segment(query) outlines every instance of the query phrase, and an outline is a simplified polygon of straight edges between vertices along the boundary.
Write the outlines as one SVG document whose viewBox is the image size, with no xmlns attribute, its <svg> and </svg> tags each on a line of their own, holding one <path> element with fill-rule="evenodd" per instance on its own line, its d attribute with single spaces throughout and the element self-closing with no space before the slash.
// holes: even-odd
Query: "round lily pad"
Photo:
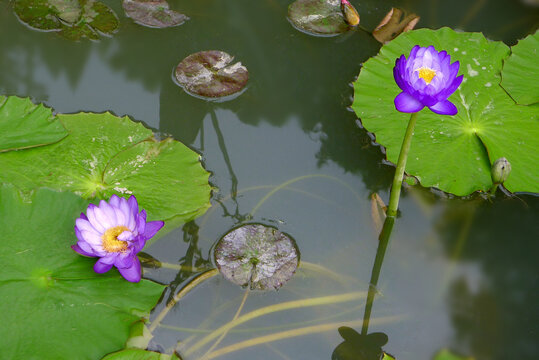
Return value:
<svg viewBox="0 0 539 360">
<path fill-rule="evenodd" d="M 102 2 L 93 0 L 16 0 L 14 4 L 14 10 L 19 19 L 30 27 L 35 29 L 47 31 L 56 31 L 65 37 L 72 40 L 79 40 L 83 38 L 87 38 L 95 40 L 99 39 L 100 34 L 112 35 L 118 28 L 119 21 L 114 11 Z"/>
<path fill-rule="evenodd" d="M 516 104 L 499 85 L 502 64 L 509 54 L 509 49 L 504 43 L 487 40 L 482 34 L 458 32 L 448 28 L 442 28 L 438 30 L 421 29 L 403 33 L 382 47 L 379 54 L 365 62 L 358 78 L 354 84 L 355 92 L 353 108 L 367 130 L 375 134 L 377 142 L 385 147 L 388 160 L 396 164 L 410 115 L 395 111 L 394 99 L 400 91 L 392 76 L 395 60 L 403 54 L 408 55 L 415 45 L 426 46 L 433 45 L 438 51 L 445 50 L 451 55 L 451 61 L 460 61 L 459 74 L 465 75 L 462 84 L 448 99 L 458 107 L 458 113 L 454 116 L 438 115 L 425 108 L 419 112 L 406 167 L 407 174 L 415 176 L 423 186 L 436 188 L 460 196 L 466 196 L 475 191 L 488 191 L 493 185 L 491 177 L 491 165 L 499 158 L 504 157 L 511 163 L 512 173 L 504 183 L 504 187 L 511 192 L 539 192 L 539 167 L 530 165 L 539 163 L 539 105 L 521 106 Z"/>
<path fill-rule="evenodd" d="M 539 102 L 539 83 L 537 80 L 539 77 L 539 68 L 537 65 L 539 62 L 539 30 L 519 41 L 518 44 L 511 48 L 511 55 L 504 61 L 501 84 L 509 94 L 518 104 L 529 105 Z"/>
<path fill-rule="evenodd" d="M 298 0 L 289 5 L 288 11 L 288 17 L 293 26 L 299 30 L 313 35 L 334 36 L 348 31 L 351 28 L 345 20 L 341 6 L 341 0 Z"/>
<path fill-rule="evenodd" d="M 215 257 L 217 266 L 223 276 L 232 282 L 241 286 L 249 285 L 252 290 L 259 290 L 278 289 L 293 276 L 299 262 L 299 255 L 294 239 L 274 228 L 259 224 L 249 224 L 234 229 L 221 238 L 215 249 Z"/>
<path fill-rule="evenodd" d="M 178 83 L 189 93 L 206 98 L 218 98 L 238 93 L 245 88 L 249 77 L 247 68 L 238 62 L 232 64 L 234 57 L 224 52 L 216 50 L 211 50 L 191 54 L 180 62 L 176 69 L 175 74 Z"/>
<path fill-rule="evenodd" d="M 123 0 L 123 7 L 127 16 L 131 18 L 137 23 L 144 26 L 159 28 L 163 28 L 177 26 L 190 19 L 185 15 L 170 9 L 167 0 Z"/>
</svg>

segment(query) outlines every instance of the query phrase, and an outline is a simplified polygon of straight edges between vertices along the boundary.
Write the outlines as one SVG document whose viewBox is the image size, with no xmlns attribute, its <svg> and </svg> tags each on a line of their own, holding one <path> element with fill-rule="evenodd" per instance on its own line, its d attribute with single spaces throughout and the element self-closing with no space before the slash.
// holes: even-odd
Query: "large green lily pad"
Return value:
<svg viewBox="0 0 539 360">
<path fill-rule="evenodd" d="M 446 116 L 434 114 L 426 108 L 419 113 L 406 168 L 406 172 L 417 177 L 423 186 L 436 187 L 447 192 L 463 196 L 478 190 L 487 191 L 492 185 L 490 170 L 491 164 L 500 157 L 506 157 L 512 165 L 512 172 L 504 186 L 511 192 L 539 192 L 539 167 L 532 165 L 539 163 L 539 106 L 517 106 L 499 85 L 502 62 L 509 53 L 509 48 L 501 42 L 488 41 L 481 33 L 459 33 L 447 28 L 436 30 L 422 29 L 404 33 L 383 47 L 379 54 L 365 63 L 355 84 L 355 98 L 352 106 L 365 128 L 375 134 L 377 142 L 385 146 L 388 160 L 396 163 L 410 114 L 396 112 L 393 101 L 400 91 L 393 78 L 392 70 L 396 60 L 402 53 L 407 55 L 415 44 L 423 46 L 434 45 L 438 51 L 445 50 L 451 55 L 451 61 L 460 60 L 460 74 L 464 74 L 464 81 L 458 90 L 449 98 L 459 109 L 456 116 Z"/>
<path fill-rule="evenodd" d="M 14 11 L 22 22 L 35 29 L 47 31 L 56 31 L 65 37 L 74 40 L 78 40 L 84 38 L 98 40 L 101 34 L 111 35 L 118 29 L 119 21 L 116 14 L 110 8 L 100 1 L 90 0 L 16 0 L 14 4 Z"/>
<path fill-rule="evenodd" d="M 341 0 L 297 0 L 288 6 L 288 17 L 291 23 L 300 31 L 315 35 L 332 36 L 348 31 L 350 27 L 345 20 L 343 14 L 341 7 Z"/>
<path fill-rule="evenodd" d="M 180 360 L 175 354 L 171 355 L 163 354 L 156 352 L 139 349 L 125 349 L 105 356 L 102 360 Z"/>
<path fill-rule="evenodd" d="M 61 141 L 51 145 L 15 152 L 0 153 L 0 182 L 12 183 L 27 193 L 35 188 L 44 187 L 74 192 L 88 199 L 99 198 L 109 198 L 113 193 L 122 196 L 135 195 L 142 208 L 146 209 L 151 220 L 163 220 L 175 217 L 187 221 L 203 213 L 210 206 L 209 199 L 211 189 L 208 183 L 209 173 L 202 168 L 198 154 L 179 142 L 169 139 L 158 142 L 154 139 L 152 131 L 126 117 L 120 118 L 109 113 L 95 114 L 90 112 L 58 116 L 70 135 Z"/>
<path fill-rule="evenodd" d="M 215 249 L 215 257 L 217 266 L 224 277 L 237 285 L 244 286 L 249 285 L 251 289 L 265 290 L 270 289 L 278 289 L 293 276 L 299 263 L 299 256 L 294 239 L 274 228 L 259 224 L 249 224 L 234 229 L 221 238 Z"/>
<path fill-rule="evenodd" d="M 116 270 L 103 274 L 93 272 L 94 259 L 82 257 L 69 248 L 75 243 L 74 222 L 77 216 L 86 209 L 88 202 L 71 193 L 61 193 L 45 189 L 37 190 L 29 203 L 21 198 L 13 187 L 0 186 L 0 260 L 2 267 L 0 274 L 0 310 L 3 315 L 4 326 L 0 326 L 0 345 L 3 359 L 97 359 L 110 352 L 122 348 L 129 334 L 130 325 L 140 319 L 141 314 L 148 314 L 158 300 L 163 290 L 162 286 L 147 280 L 135 284 L 125 281 Z"/>
<path fill-rule="evenodd" d="M 21 98 L 14 96 L 6 97 L 0 95 L 0 152 L 29 148 L 48 144 L 56 142 L 67 136 L 68 133 L 58 119 L 53 115 L 51 110 L 41 104 L 37 105 L 33 104 L 28 98 Z M 18 119 L 15 125 L 13 119 Z"/>
<path fill-rule="evenodd" d="M 504 62 L 502 74 L 502 85 L 516 102 L 523 105 L 529 105 L 539 102 L 539 31 L 539 30 L 534 33 L 519 41 L 518 44 L 511 48 L 511 55 Z"/>
<path fill-rule="evenodd" d="M 144 26 L 159 28 L 163 28 L 177 26 L 183 24 L 189 18 L 183 14 L 170 9 L 167 0 L 123 0 L 122 4 L 126 15 L 133 19 L 137 23 Z"/>
</svg>

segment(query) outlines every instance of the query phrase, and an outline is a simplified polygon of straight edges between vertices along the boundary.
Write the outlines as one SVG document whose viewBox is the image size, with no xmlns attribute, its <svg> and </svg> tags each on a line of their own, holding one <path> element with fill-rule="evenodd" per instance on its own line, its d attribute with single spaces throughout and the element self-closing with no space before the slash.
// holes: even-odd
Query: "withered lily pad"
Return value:
<svg viewBox="0 0 539 360">
<path fill-rule="evenodd" d="M 100 1 L 90 0 L 16 0 L 14 4 L 14 11 L 22 22 L 35 29 L 47 31 L 56 31 L 68 39 L 75 40 L 86 38 L 97 40 L 101 34 L 111 35 L 118 29 L 119 21 L 116 14 L 106 5 Z"/>
<path fill-rule="evenodd" d="M 177 26 L 190 19 L 185 15 L 170 9 L 167 0 L 123 0 L 123 7 L 127 16 L 131 18 L 137 23 L 144 26 L 159 28 L 163 28 Z"/>
<path fill-rule="evenodd" d="M 403 32 L 413 30 L 415 26 L 419 21 L 420 17 L 413 13 L 407 15 L 401 10 L 397 8 L 392 8 L 382 20 L 373 32 L 374 38 L 383 44 L 387 43 L 395 38 Z"/>
<path fill-rule="evenodd" d="M 248 224 L 235 229 L 225 235 L 218 243 L 215 249 L 215 255 L 217 266 L 224 277 L 232 282 L 241 286 L 249 285 L 252 290 L 259 290 L 278 289 L 293 276 L 299 262 L 299 256 L 294 240 L 287 235 L 274 228 L 258 224 Z"/>
<path fill-rule="evenodd" d="M 211 50 L 191 54 L 180 62 L 176 69 L 175 74 L 178 83 L 188 92 L 200 96 L 208 98 L 217 98 L 231 95 L 239 92 L 246 86 L 249 77 L 247 68 L 238 62 L 232 64 L 234 57 L 224 52 L 215 50 Z"/>
<path fill-rule="evenodd" d="M 288 11 L 288 17 L 292 24 L 299 30 L 309 34 L 330 36 L 339 34 L 347 31 L 351 28 L 345 20 L 341 6 L 341 0 L 298 0 L 289 5 Z"/>
</svg>

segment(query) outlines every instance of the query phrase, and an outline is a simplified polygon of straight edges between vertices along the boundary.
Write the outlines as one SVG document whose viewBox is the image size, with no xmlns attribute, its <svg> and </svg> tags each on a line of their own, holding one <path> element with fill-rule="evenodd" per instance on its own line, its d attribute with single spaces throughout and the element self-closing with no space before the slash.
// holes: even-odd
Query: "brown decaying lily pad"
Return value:
<svg viewBox="0 0 539 360">
<path fill-rule="evenodd" d="M 374 38 L 383 44 L 384 44 L 392 40 L 403 32 L 409 31 L 413 29 L 420 19 L 420 17 L 414 13 L 406 15 L 399 8 L 392 8 L 382 20 L 373 32 Z"/>
<path fill-rule="evenodd" d="M 232 282 L 241 286 L 249 285 L 251 290 L 265 290 L 278 289 L 293 276 L 299 263 L 299 255 L 294 240 L 287 235 L 274 228 L 259 224 L 248 224 L 235 229 L 226 234 L 218 243 L 215 249 L 215 259 L 220 272 L 224 277 Z"/>
<path fill-rule="evenodd" d="M 170 9 L 167 0 L 123 0 L 123 7 L 127 16 L 131 18 L 137 23 L 144 26 L 159 28 L 163 28 L 177 26 L 190 19 L 185 15 Z"/>
<path fill-rule="evenodd" d="M 215 98 L 227 96 L 234 94 L 242 90 L 247 84 L 249 77 L 247 68 L 239 62 L 232 64 L 234 58 L 230 55 L 224 52 L 216 50 L 211 50 L 191 54 L 180 62 L 175 71 L 175 76 L 178 82 L 187 92 L 204 97 L 211 98 Z"/>
</svg>

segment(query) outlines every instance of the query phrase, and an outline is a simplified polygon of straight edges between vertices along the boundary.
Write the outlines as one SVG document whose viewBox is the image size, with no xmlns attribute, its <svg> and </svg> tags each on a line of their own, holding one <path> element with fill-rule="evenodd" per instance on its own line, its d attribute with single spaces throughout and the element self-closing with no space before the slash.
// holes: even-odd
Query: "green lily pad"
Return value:
<svg viewBox="0 0 539 360">
<path fill-rule="evenodd" d="M 232 64 L 234 57 L 224 52 L 215 50 L 211 50 L 191 54 L 180 62 L 175 71 L 175 75 L 178 82 L 187 92 L 196 95 L 206 98 L 219 98 L 232 95 L 237 93 L 244 89 L 249 79 L 247 68 L 239 62 Z"/>
<path fill-rule="evenodd" d="M 65 37 L 72 40 L 78 40 L 85 38 L 96 40 L 100 38 L 100 34 L 112 35 L 118 28 L 119 22 L 117 15 L 110 8 L 100 1 L 90 0 L 16 0 L 14 3 L 14 10 L 19 19 L 30 27 L 38 30 L 51 31 L 56 31 Z"/>
<path fill-rule="evenodd" d="M 443 349 L 438 352 L 434 356 L 433 360 L 472 360 L 475 358 L 471 357 L 466 357 L 454 354 L 450 350 L 446 349 Z"/>
<path fill-rule="evenodd" d="M 299 263 L 299 256 L 294 239 L 274 228 L 258 224 L 248 224 L 235 229 L 225 235 L 218 243 L 215 249 L 215 257 L 217 266 L 224 277 L 237 285 L 244 286 L 249 285 L 252 290 L 278 289 L 293 276 Z"/>
<path fill-rule="evenodd" d="M 123 0 L 122 5 L 127 16 L 131 18 L 137 23 L 144 26 L 159 28 L 163 28 L 177 26 L 182 24 L 190 18 L 180 13 L 170 9 L 167 0 Z"/>
<path fill-rule="evenodd" d="M 102 360 L 180 360 L 175 354 L 171 355 L 163 354 L 156 352 L 139 349 L 125 349 L 105 356 Z"/>
<path fill-rule="evenodd" d="M 501 42 L 488 41 L 481 33 L 459 33 L 447 28 L 437 30 L 421 29 L 405 33 L 383 46 L 379 54 L 365 63 L 355 84 L 355 98 L 352 106 L 365 128 L 376 135 L 376 141 L 385 147 L 388 160 L 396 163 L 405 131 L 410 115 L 395 111 L 393 100 L 401 92 L 393 78 L 392 70 L 396 60 L 402 53 L 407 55 L 415 44 L 423 46 L 434 45 L 438 52 L 445 49 L 451 56 L 451 61 L 460 60 L 460 74 L 464 74 L 464 81 L 458 90 L 448 99 L 458 107 L 458 115 L 446 116 L 434 114 L 426 108 L 419 113 L 406 166 L 406 173 L 417 177 L 423 186 L 434 187 L 461 196 L 467 195 L 477 190 L 486 191 L 492 187 L 490 172 L 491 164 L 500 157 L 506 157 L 512 165 L 512 172 L 504 186 L 511 192 L 539 192 L 539 168 L 531 164 L 539 164 L 539 106 L 517 106 L 499 85 L 502 61 L 509 53 L 508 47 Z"/>
<path fill-rule="evenodd" d="M 506 89 L 509 94 L 518 104 L 527 105 L 533 104 L 539 102 L 539 67 L 536 65 L 539 64 L 539 30 L 534 33 L 519 41 L 518 44 L 511 48 L 511 55 L 504 62 L 502 73 L 502 81 L 501 85 Z"/>
<path fill-rule="evenodd" d="M 47 108 L 41 104 L 37 105 L 33 104 L 28 98 L 20 98 L 15 96 L 5 97 L 0 95 L 0 152 L 29 148 L 48 144 L 56 142 L 67 136 L 67 132 L 63 126 L 52 113 L 51 109 Z M 14 126 L 13 119 L 18 119 L 17 126 Z"/>
<path fill-rule="evenodd" d="M 313 35 L 332 36 L 340 34 L 349 31 L 350 27 L 344 18 L 341 6 L 341 0 L 297 0 L 288 6 L 288 17 L 293 26 L 299 30 Z"/>
<path fill-rule="evenodd" d="M 209 173 L 202 168 L 198 154 L 179 142 L 169 139 L 155 141 L 152 131 L 126 117 L 120 118 L 108 113 L 98 114 L 86 113 L 57 116 L 71 135 L 61 141 L 51 145 L 14 152 L 0 153 L 0 182 L 12 183 L 27 193 L 35 188 L 46 187 L 63 191 L 72 191 L 88 199 L 99 198 L 109 198 L 113 193 L 122 196 L 135 195 L 142 208 L 146 209 L 150 220 L 164 220 L 174 217 L 187 221 L 205 212 L 209 206 L 210 187 L 208 183 Z"/>
<path fill-rule="evenodd" d="M 31 359 L 37 357 L 44 360 L 71 359 L 97 359 L 110 352 L 122 348 L 128 336 L 131 323 L 140 320 L 141 314 L 148 314 L 158 300 L 164 287 L 147 280 L 135 284 L 125 281 L 117 271 L 97 275 L 93 270 L 94 259 L 82 257 L 73 251 L 70 246 L 76 242 L 74 231 L 74 221 L 87 206 L 88 202 L 71 193 L 61 193 L 45 189 L 37 190 L 29 203 L 22 200 L 14 187 L 0 186 L 0 224 L 2 231 L 0 238 L 0 261 L 2 265 L 0 276 L 0 307 L 5 325 L 0 327 L 0 347 L 4 359 Z"/>
</svg>

